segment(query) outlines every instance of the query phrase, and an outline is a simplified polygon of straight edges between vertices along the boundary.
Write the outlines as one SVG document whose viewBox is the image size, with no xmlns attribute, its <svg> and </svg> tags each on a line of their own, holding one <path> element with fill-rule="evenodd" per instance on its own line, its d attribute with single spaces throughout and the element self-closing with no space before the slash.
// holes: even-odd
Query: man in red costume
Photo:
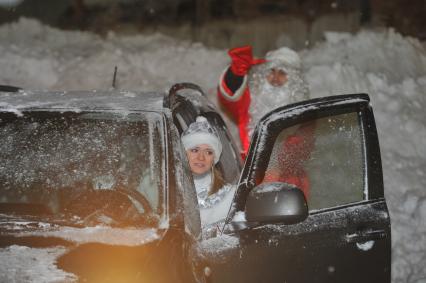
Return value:
<svg viewBox="0 0 426 283">
<path fill-rule="evenodd" d="M 251 46 L 244 46 L 231 49 L 228 53 L 231 59 L 231 64 L 225 70 L 221 76 L 218 89 L 218 96 L 219 102 L 231 115 L 236 122 L 238 127 L 242 150 L 244 157 L 247 152 L 250 142 L 250 137 L 255 125 L 260 118 L 268 112 L 276 107 L 303 100 L 309 98 L 307 85 L 302 76 L 300 59 L 296 52 L 285 47 L 266 53 L 266 60 L 262 59 L 254 59 Z"/>
<path fill-rule="evenodd" d="M 232 116 L 237 124 L 244 158 L 248 149 L 252 132 L 259 119 L 267 113 L 277 107 L 307 99 L 309 95 L 308 87 L 302 75 L 300 58 L 296 52 L 285 47 L 267 53 L 265 59 L 254 59 L 251 46 L 244 46 L 231 49 L 228 53 L 231 59 L 231 63 L 221 75 L 218 90 L 218 98 L 220 103 Z M 309 179 L 304 169 L 305 162 L 309 159 L 314 143 L 314 125 L 310 123 L 297 130 L 295 134 L 287 137 L 278 147 L 276 155 L 272 158 L 278 160 L 277 165 L 270 168 L 266 171 L 264 182 L 285 182 L 298 186 L 304 193 L 307 199 L 309 195 Z"/>
</svg>

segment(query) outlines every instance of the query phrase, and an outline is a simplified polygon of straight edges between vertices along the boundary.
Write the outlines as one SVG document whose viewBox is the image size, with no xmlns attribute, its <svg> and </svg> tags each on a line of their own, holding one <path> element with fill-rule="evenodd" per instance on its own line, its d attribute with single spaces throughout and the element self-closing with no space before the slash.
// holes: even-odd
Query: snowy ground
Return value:
<svg viewBox="0 0 426 283">
<path fill-rule="evenodd" d="M 375 114 L 381 146 L 384 173 L 385 191 L 391 215 L 393 256 L 392 276 L 393 283 L 406 282 L 426 282 L 426 151 L 426 65 L 426 50 L 423 44 L 413 38 L 405 38 L 391 30 L 381 31 L 363 31 L 355 35 L 339 33 L 328 33 L 325 42 L 301 53 L 312 97 L 359 92 L 370 93 Z M 209 49 L 198 43 L 178 41 L 161 35 L 120 37 L 111 33 L 105 40 L 89 33 L 59 31 L 30 20 L 21 20 L 16 24 L 0 26 L 0 84 L 9 84 L 31 89 L 75 90 L 82 89 L 107 89 L 111 86 L 114 68 L 118 65 L 118 86 L 123 89 L 166 90 L 175 82 L 189 81 L 201 85 L 213 98 L 218 77 L 228 61 L 226 50 Z M 4 256 L 18 247 L 11 247 Z"/>
</svg>

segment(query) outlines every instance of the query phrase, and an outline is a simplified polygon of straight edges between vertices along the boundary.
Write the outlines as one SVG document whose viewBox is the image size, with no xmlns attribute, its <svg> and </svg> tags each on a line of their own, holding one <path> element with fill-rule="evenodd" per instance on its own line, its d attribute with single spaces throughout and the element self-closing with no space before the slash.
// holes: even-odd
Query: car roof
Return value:
<svg viewBox="0 0 426 283">
<path fill-rule="evenodd" d="M 136 111 L 149 111 L 164 112 L 163 101 L 164 93 L 158 92 L 129 91 L 115 90 L 70 91 L 34 91 L 20 90 L 17 92 L 0 92 L 0 111 L 5 112 L 21 112 L 21 111 L 57 109 L 76 111 L 101 110 Z"/>
</svg>

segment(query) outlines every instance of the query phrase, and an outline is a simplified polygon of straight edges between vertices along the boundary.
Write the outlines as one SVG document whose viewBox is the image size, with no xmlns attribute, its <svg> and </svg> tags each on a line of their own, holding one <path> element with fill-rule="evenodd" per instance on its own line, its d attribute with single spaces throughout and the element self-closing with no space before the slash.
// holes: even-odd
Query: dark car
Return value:
<svg viewBox="0 0 426 283">
<path fill-rule="evenodd" d="M 358 94 L 320 98 L 275 109 L 259 122 L 252 137 L 252 143 L 243 167 L 240 155 L 222 118 L 196 85 L 185 83 L 174 86 L 168 94 L 141 92 L 110 91 L 32 92 L 17 89 L 1 92 L 0 115 L 0 255 L 20 256 L 22 260 L 2 262 L 2 280 L 34 281 L 25 268 L 18 266 L 36 251 L 46 251 L 51 258 L 49 270 L 62 277 L 44 277 L 44 281 L 117 282 L 390 282 L 390 220 L 384 197 L 380 152 L 374 119 L 368 95 Z M 225 220 L 202 225 L 193 181 L 179 135 L 199 115 L 205 116 L 220 135 L 224 151 L 217 166 L 227 183 L 235 184 L 237 189 Z M 43 262 L 41 255 L 33 262 Z"/>
</svg>

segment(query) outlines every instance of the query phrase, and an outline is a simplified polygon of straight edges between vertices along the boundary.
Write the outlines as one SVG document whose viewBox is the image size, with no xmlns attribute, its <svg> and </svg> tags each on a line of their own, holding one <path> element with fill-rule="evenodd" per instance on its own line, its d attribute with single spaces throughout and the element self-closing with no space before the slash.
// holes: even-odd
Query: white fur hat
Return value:
<svg viewBox="0 0 426 283">
<path fill-rule="evenodd" d="M 194 122 L 184 131 L 181 137 L 182 144 L 186 150 L 193 148 L 201 144 L 207 144 L 213 149 L 214 153 L 214 160 L 215 164 L 218 162 L 222 152 L 222 146 L 217 134 L 215 130 L 211 126 L 208 122 L 206 118 L 202 116 L 198 116 Z"/>
<path fill-rule="evenodd" d="M 299 55 L 294 51 L 286 47 L 283 47 L 276 50 L 270 51 L 266 54 L 265 59 L 268 61 L 275 63 L 280 64 L 280 63 L 290 67 L 300 69 L 301 67 L 301 61 Z"/>
</svg>

